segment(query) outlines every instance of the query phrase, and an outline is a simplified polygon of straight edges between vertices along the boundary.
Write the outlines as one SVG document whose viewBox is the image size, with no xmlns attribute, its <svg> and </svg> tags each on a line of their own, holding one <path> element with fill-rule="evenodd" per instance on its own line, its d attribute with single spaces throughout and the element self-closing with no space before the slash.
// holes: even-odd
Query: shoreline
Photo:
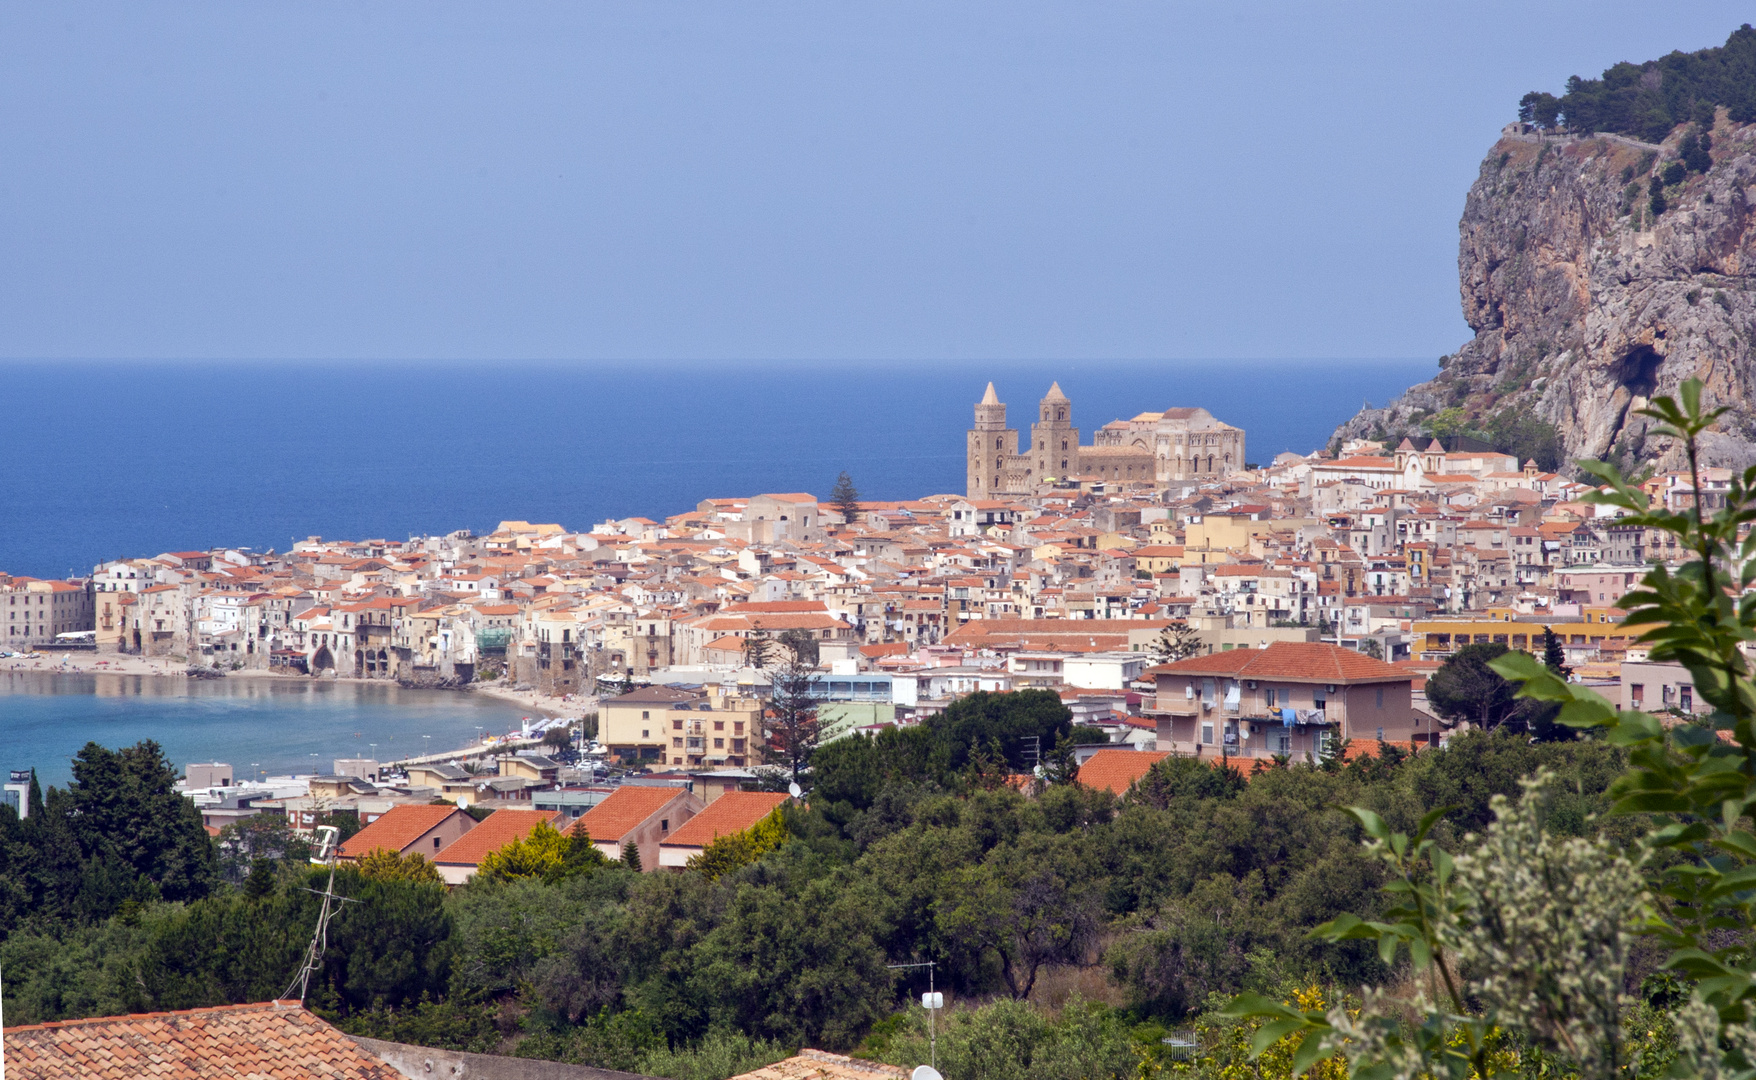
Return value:
<svg viewBox="0 0 1756 1080">
<path fill-rule="evenodd" d="M 164 657 L 81 652 L 42 654 L 37 659 L 0 658 L 0 672 L 20 671 L 47 674 L 108 674 L 186 680 L 187 662 Z M 472 683 L 466 689 L 434 692 L 484 695 L 531 710 L 530 719 L 537 720 L 559 717 L 576 718 L 596 709 L 596 697 L 566 698 L 530 691 L 517 691 L 498 683 Z M 324 676 L 319 678 L 261 670 L 240 670 L 226 673 L 225 678 L 268 679 L 313 682 L 337 682 L 370 685 L 398 685 L 392 680 Z"/>
</svg>

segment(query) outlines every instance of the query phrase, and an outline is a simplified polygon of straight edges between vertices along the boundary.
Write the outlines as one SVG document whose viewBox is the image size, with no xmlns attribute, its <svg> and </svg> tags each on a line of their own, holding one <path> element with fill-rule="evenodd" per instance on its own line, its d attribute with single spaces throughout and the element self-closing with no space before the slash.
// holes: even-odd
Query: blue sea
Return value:
<svg viewBox="0 0 1756 1080">
<path fill-rule="evenodd" d="M 191 762 L 219 760 L 232 765 L 238 778 L 330 771 L 336 758 L 373 756 L 386 761 L 428 752 L 462 748 L 486 733 L 517 731 L 521 717 L 531 713 L 514 703 L 467 693 L 408 690 L 394 685 L 261 677 L 202 680 L 105 674 L 62 674 L 45 671 L 0 671 L 0 769 L 36 768 L 42 784 L 65 785 L 70 777 L 69 759 L 89 740 L 114 748 L 154 738 L 179 770 Z"/>
<path fill-rule="evenodd" d="M 783 491 L 827 492 L 844 469 L 867 498 L 891 500 L 964 490 L 964 434 L 987 381 L 992 379 L 1014 425 L 1027 429 L 1038 400 L 1058 379 L 1085 437 L 1106 422 L 1172 406 L 1197 405 L 1246 430 L 1248 458 L 1264 463 L 1281 451 L 1318 449 L 1366 401 L 1379 404 L 1435 372 L 1433 360 L 1228 361 L 1159 362 L 747 363 L 660 364 L 236 362 L 0 362 L 7 416 L 0 443 L 0 571 L 42 577 L 87 574 L 98 561 L 225 545 L 281 550 L 305 536 L 402 538 L 521 519 L 583 529 L 611 517 L 662 517 L 689 509 L 705 498 Z"/>
<path fill-rule="evenodd" d="M 1202 406 L 1246 431 L 1249 460 L 1316 449 L 1365 402 L 1380 404 L 1432 373 L 1433 361 L 1323 361 L 660 364 L 235 362 L 0 362 L 7 409 L 0 443 L 0 571 L 42 577 L 88 574 L 98 561 L 225 545 L 280 550 L 307 536 L 398 539 L 519 519 L 585 529 L 604 519 L 678 514 L 706 498 L 801 490 L 825 495 L 844 469 L 867 498 L 891 500 L 964 490 L 964 434 L 988 380 L 993 380 L 1015 426 L 1028 429 L 1038 399 L 1058 380 L 1085 435 L 1113 419 L 1180 405 Z M 481 723 L 514 723 L 517 707 L 454 694 L 401 692 L 393 688 L 235 680 L 213 683 L 36 674 L 0 678 L 0 769 L 36 765 L 51 782 L 65 783 L 67 758 L 90 738 L 113 747 L 155 737 L 178 764 L 219 758 L 239 769 L 296 769 L 413 742 L 461 746 Z"/>
</svg>

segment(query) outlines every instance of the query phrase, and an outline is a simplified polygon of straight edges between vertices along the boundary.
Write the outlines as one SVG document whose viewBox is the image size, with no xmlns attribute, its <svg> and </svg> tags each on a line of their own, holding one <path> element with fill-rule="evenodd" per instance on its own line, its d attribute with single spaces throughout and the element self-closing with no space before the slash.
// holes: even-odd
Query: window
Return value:
<svg viewBox="0 0 1756 1080">
<path fill-rule="evenodd" d="M 436 836 L 432 838 L 434 851 L 439 851 L 442 842 L 440 837 Z"/>
<path fill-rule="evenodd" d="M 1688 712 L 1693 710 L 1693 690 L 1692 685 L 1685 684 L 1679 687 L 1679 700 L 1680 706 L 1683 711 Z"/>
<path fill-rule="evenodd" d="M 683 722 L 680 720 L 673 720 L 672 722 L 673 730 L 680 731 L 683 729 Z"/>
<path fill-rule="evenodd" d="M 642 729 L 641 734 L 642 739 L 650 738 L 648 729 Z"/>
<path fill-rule="evenodd" d="M 668 819 L 661 819 L 661 832 L 667 832 L 668 834 L 669 823 Z"/>
<path fill-rule="evenodd" d="M 1383 687 L 1378 687 L 1376 690 L 1376 706 L 1380 709 L 1384 707 L 1384 691 Z"/>
<path fill-rule="evenodd" d="M 642 720 L 650 720 L 650 711 L 643 710 L 641 714 Z"/>
<path fill-rule="evenodd" d="M 1637 684 L 1630 684 L 1630 692 L 1631 702 L 1637 709 L 1643 705 L 1644 697 L 1644 684 Z"/>
<path fill-rule="evenodd" d="M 1204 745 L 1212 745 L 1214 741 L 1214 725 L 1210 722 L 1203 722 L 1201 725 L 1201 743 Z"/>
</svg>

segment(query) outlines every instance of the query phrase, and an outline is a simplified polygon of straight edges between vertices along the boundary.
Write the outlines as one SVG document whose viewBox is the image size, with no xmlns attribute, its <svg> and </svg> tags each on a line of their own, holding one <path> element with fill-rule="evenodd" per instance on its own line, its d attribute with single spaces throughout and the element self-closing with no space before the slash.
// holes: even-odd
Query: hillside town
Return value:
<svg viewBox="0 0 1756 1080">
<path fill-rule="evenodd" d="M 239 672 L 526 692 L 556 713 L 600 713 L 599 743 L 610 766 L 649 773 L 739 773 L 762 764 L 774 642 L 811 641 L 823 740 L 919 721 L 974 691 L 1051 690 L 1120 749 L 1244 758 L 1321 756 L 1344 740 L 1439 745 L 1452 726 L 1425 706 L 1423 682 L 1451 652 L 1475 642 L 1535 651 L 1552 630 L 1574 675 L 1630 708 L 1696 710 L 1688 675 L 1677 665 L 1649 663 L 1615 604 L 1651 563 L 1679 553 L 1583 499 L 1587 486 L 1496 451 L 1362 440 L 1257 466 L 1244 461 L 1244 432 L 1192 407 L 1149 412 L 1105 425 L 1085 447 L 1058 385 L 1043 398 L 1024 453 L 991 383 L 968 433 L 968 490 L 896 502 L 782 493 L 714 497 L 660 521 L 636 516 L 578 530 L 511 519 L 482 536 L 468 531 L 398 540 L 306 538 L 287 551 L 193 550 L 104 563 L 78 581 L 0 577 L 9 654 L 163 658 L 205 674 Z M 539 763 L 490 791 L 440 767 L 426 782 L 448 796 L 528 798 L 557 779 Z M 1730 474 L 1710 469 L 1698 494 L 1685 474 L 1659 473 L 1645 491 L 1670 508 L 1723 501 Z"/>
</svg>

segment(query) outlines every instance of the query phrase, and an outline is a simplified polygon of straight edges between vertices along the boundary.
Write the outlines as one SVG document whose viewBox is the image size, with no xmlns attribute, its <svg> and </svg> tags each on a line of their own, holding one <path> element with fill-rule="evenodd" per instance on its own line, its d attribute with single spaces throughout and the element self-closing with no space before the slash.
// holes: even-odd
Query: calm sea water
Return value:
<svg viewBox="0 0 1756 1080">
<path fill-rule="evenodd" d="M 154 738 L 176 765 L 215 760 L 231 763 L 238 777 L 331 770 L 334 758 L 377 756 L 381 759 L 458 748 L 477 738 L 479 729 L 501 733 L 515 729 L 526 711 L 509 702 L 453 692 L 408 690 L 396 686 L 270 678 L 234 678 L 201 681 L 120 675 L 0 671 L 0 769 L 35 767 L 43 784 L 64 785 L 70 777 L 69 760 L 89 740 L 114 748 Z"/>
<path fill-rule="evenodd" d="M 1015 425 L 1027 428 L 1037 400 L 1059 379 L 1085 436 L 1112 419 L 1176 405 L 1197 405 L 1246 430 L 1251 460 L 1319 447 L 1366 400 L 1379 404 L 1432 373 L 1433 361 L 1326 361 L 879 363 L 479 364 L 0 362 L 8 408 L 0 461 L 0 571 L 47 577 L 87 572 L 100 560 L 222 545 L 280 549 L 306 535 L 397 538 L 523 519 L 583 529 L 612 516 L 661 517 L 688 509 L 704 498 L 783 490 L 826 494 L 842 469 L 870 499 L 899 499 L 964 489 L 963 436 L 987 380 L 993 379 Z"/>
</svg>

